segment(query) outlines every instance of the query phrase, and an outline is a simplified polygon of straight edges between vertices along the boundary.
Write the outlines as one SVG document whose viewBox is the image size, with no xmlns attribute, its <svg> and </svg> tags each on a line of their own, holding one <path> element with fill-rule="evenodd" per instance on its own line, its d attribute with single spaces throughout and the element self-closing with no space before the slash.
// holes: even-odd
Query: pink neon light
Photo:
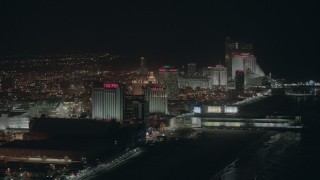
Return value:
<svg viewBox="0 0 320 180">
<path fill-rule="evenodd" d="M 252 54 L 248 53 L 235 52 L 232 52 L 233 57 L 242 58 L 256 57 Z"/>
<path fill-rule="evenodd" d="M 119 85 L 117 84 L 104 84 L 103 87 L 109 89 L 114 89 L 119 87 Z"/>
<path fill-rule="evenodd" d="M 151 88 L 151 90 L 156 91 L 160 91 L 165 89 L 163 88 L 158 87 L 156 88 Z"/>
<path fill-rule="evenodd" d="M 168 69 L 170 70 L 163 69 L 159 69 L 159 72 L 177 72 L 177 69 Z"/>
</svg>

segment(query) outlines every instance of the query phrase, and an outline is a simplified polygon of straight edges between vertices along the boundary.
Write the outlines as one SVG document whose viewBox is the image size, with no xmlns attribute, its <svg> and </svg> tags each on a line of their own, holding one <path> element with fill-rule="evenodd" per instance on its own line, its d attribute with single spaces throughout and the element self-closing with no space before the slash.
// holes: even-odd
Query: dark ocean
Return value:
<svg viewBox="0 0 320 180">
<path fill-rule="evenodd" d="M 129 179 L 152 180 L 175 179 L 236 180 L 289 180 L 312 179 L 320 179 L 320 171 L 319 167 L 320 157 L 320 96 L 301 97 L 281 96 L 271 96 L 257 102 L 240 107 L 240 111 L 242 115 L 251 116 L 282 115 L 280 116 L 301 116 L 304 128 L 298 131 L 248 130 L 203 129 L 200 138 L 196 140 L 188 140 L 164 143 L 149 147 L 144 153 L 113 169 L 92 176 L 91 179 Z"/>
<path fill-rule="evenodd" d="M 320 153 L 320 97 L 318 96 L 297 97 L 287 96 L 273 96 L 262 101 L 242 107 L 242 113 L 246 114 L 257 115 L 269 114 L 278 115 L 285 115 L 294 116 L 298 115 L 302 117 L 303 129 L 300 131 L 276 131 L 257 148 L 249 155 L 245 153 L 227 166 L 210 179 L 219 179 L 223 180 L 232 179 L 241 179 L 245 180 L 249 179 L 264 180 L 273 180 L 277 179 L 282 180 L 320 179 L 320 175 L 319 171 Z"/>
</svg>

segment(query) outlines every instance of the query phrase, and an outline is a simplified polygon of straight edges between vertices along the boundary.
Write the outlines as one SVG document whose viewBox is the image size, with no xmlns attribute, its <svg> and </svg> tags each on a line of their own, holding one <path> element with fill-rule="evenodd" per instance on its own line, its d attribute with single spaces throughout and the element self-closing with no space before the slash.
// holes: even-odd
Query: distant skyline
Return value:
<svg viewBox="0 0 320 180">
<path fill-rule="evenodd" d="M 147 58 L 147 66 L 156 63 L 179 65 L 194 62 L 201 66 L 206 65 L 213 65 L 224 62 L 224 40 L 228 36 L 234 39 L 253 43 L 258 62 L 266 73 L 272 72 L 273 76 L 279 78 L 287 78 L 291 80 L 305 81 L 311 78 L 319 81 L 320 74 L 316 65 L 318 57 L 317 51 L 319 47 L 319 28 L 317 24 L 320 16 L 314 1 L 297 2 L 286 0 L 280 2 L 276 1 L 259 2 L 255 1 L 213 1 L 202 2 L 192 1 L 170 2 L 159 1 L 133 2 L 112 2 L 72 1 L 64 2 L 32 0 L 28 1 L 2 0 L 0 4 L 1 33 L 0 38 L 0 55 L 51 54 L 49 53 L 94 52 L 108 50 L 117 54 L 127 56 L 130 60 L 138 62 L 138 57 L 143 56 Z"/>
</svg>

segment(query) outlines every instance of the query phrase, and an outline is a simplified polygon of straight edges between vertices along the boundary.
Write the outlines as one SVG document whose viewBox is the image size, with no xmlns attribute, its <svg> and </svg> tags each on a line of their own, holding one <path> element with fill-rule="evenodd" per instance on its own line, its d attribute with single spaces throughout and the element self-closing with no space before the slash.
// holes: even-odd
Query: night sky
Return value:
<svg viewBox="0 0 320 180">
<path fill-rule="evenodd" d="M 216 1 L 182 1 L 178 2 L 157 0 L 140 2 L 128 1 L 101 2 L 91 1 L 58 1 L 32 0 L 26 1 L 0 0 L 0 33 L 0 55 L 19 55 L 88 52 L 99 52 L 107 50 L 130 58 L 127 59 L 135 60 L 142 55 L 148 59 L 149 66 L 154 63 L 179 65 L 194 62 L 200 65 L 214 65 L 220 62 L 224 63 L 224 39 L 229 35 L 232 39 L 253 42 L 258 62 L 266 73 L 272 72 L 274 77 L 300 80 L 305 81 L 311 79 L 320 80 L 320 71 L 317 71 L 319 43 L 319 29 L 320 16 L 315 1 L 301 1 L 297 2 L 289 0 L 275 1 L 228 1 L 224 0 Z"/>
</svg>

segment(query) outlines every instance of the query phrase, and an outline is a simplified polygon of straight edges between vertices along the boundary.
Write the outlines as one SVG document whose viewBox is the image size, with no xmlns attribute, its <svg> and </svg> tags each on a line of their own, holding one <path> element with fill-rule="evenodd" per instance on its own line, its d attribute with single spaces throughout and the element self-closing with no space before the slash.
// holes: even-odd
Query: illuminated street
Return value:
<svg viewBox="0 0 320 180">
<path fill-rule="evenodd" d="M 252 180 L 319 180 L 320 144 L 320 72 L 318 63 L 320 46 L 319 7 L 317 1 L 255 1 L 211 1 L 101 1 L 97 2 L 73 0 L 63 1 L 30 0 L 26 1 L 1 0 L 0 8 L 0 179 L 20 180 L 24 179 L 85 180 L 103 179 L 112 180 Z"/>
<path fill-rule="evenodd" d="M 103 162 L 98 165 L 94 167 L 89 167 L 81 170 L 76 174 L 65 178 L 70 179 L 90 179 L 94 178 L 103 172 L 105 172 L 111 169 L 121 165 L 125 163 L 131 159 L 129 158 L 132 158 L 140 155 L 144 151 L 140 148 L 135 148 L 120 155 L 116 158 L 108 162 Z"/>
</svg>

